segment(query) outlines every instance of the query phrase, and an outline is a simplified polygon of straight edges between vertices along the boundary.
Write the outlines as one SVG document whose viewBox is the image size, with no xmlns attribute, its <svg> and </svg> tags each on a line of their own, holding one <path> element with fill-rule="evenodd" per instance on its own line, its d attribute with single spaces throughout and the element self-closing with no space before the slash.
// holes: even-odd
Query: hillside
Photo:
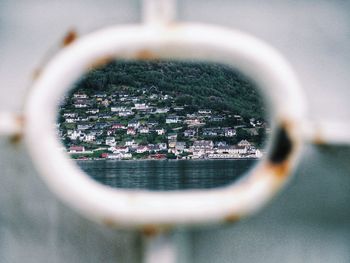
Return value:
<svg viewBox="0 0 350 263">
<path fill-rule="evenodd" d="M 252 83 L 236 72 L 225 66 L 215 64 L 172 62 L 167 61 L 151 62 L 113 62 L 101 68 L 93 70 L 87 74 L 78 82 L 75 90 L 81 90 L 91 94 L 99 90 L 105 92 L 118 92 L 122 86 L 132 87 L 136 89 L 156 89 L 156 92 L 169 94 L 174 97 L 177 105 L 186 105 L 195 109 L 203 108 L 207 108 L 219 111 L 229 111 L 247 118 L 264 118 L 266 110 L 261 97 Z"/>
<path fill-rule="evenodd" d="M 59 135 L 70 154 L 77 158 L 151 159 L 158 158 L 177 159 L 257 158 L 261 157 L 260 149 L 264 143 L 268 126 L 263 117 L 264 110 L 261 99 L 253 85 L 241 76 L 227 68 L 218 65 L 166 62 L 114 62 L 102 68 L 96 69 L 85 75 L 65 98 L 60 108 L 58 119 Z"/>
</svg>

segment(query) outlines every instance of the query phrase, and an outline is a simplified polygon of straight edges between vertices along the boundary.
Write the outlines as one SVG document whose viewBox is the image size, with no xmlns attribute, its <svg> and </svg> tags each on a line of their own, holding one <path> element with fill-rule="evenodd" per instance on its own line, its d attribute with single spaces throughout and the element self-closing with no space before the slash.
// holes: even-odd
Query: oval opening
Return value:
<svg viewBox="0 0 350 263">
<path fill-rule="evenodd" d="M 220 64 L 201 62 L 163 60 L 156 61 L 113 61 L 88 71 L 62 100 L 59 107 L 57 122 L 59 136 L 68 154 L 87 175 L 98 182 L 111 187 L 131 189 L 164 190 L 208 189 L 228 185 L 242 177 L 264 156 L 267 139 L 270 129 L 268 108 L 254 81 L 246 77 L 236 70 Z"/>
</svg>

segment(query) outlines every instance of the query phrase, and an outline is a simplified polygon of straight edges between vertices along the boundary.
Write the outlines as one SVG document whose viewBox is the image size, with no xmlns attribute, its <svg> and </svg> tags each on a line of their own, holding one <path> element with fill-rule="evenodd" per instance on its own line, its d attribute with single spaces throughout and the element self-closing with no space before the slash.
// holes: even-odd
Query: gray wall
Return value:
<svg viewBox="0 0 350 263">
<path fill-rule="evenodd" d="M 350 262 L 350 161 L 350 149 L 345 147 L 320 147 L 308 146 L 296 172 L 296 176 L 285 190 L 258 214 L 234 225 L 187 230 L 186 239 L 181 249 L 190 251 L 190 261 L 200 263 L 219 262 Z M 257 0 L 187 1 L 181 0 L 179 4 L 179 19 L 187 21 L 200 21 L 238 28 L 253 34 L 267 41 L 279 49 L 290 61 L 299 75 L 310 105 L 310 117 L 316 119 L 349 120 L 350 112 L 347 102 L 350 97 L 350 75 L 347 71 L 350 67 L 350 1 Z M 139 262 L 141 241 L 137 232 L 112 230 L 87 221 L 61 203 L 52 195 L 38 176 L 23 145 L 13 146 L 4 137 L 0 141 L 0 262 Z M 83 34 L 106 25 L 121 23 L 133 23 L 139 21 L 140 4 L 136 1 L 106 0 L 102 1 L 84 0 L 68 1 L 50 0 L 0 0 L 0 7 L 0 110 L 20 111 L 34 70 L 52 51 L 68 29 L 75 28 Z"/>
</svg>

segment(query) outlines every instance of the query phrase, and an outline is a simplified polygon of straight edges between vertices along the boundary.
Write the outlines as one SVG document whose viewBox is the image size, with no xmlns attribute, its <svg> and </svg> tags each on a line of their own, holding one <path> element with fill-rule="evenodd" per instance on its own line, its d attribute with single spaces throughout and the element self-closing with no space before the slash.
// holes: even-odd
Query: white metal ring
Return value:
<svg viewBox="0 0 350 263">
<path fill-rule="evenodd" d="M 286 181 L 300 151 L 301 135 L 298 126 L 303 120 L 305 109 L 304 97 L 295 76 L 288 63 L 272 48 L 261 41 L 240 32 L 207 25 L 188 24 L 171 24 L 163 26 L 118 26 L 105 29 L 81 38 L 64 49 L 52 59 L 34 85 L 26 103 L 25 112 L 26 123 L 24 132 L 26 143 L 34 162 L 43 178 L 51 189 L 55 193 L 65 202 L 86 216 L 96 221 L 111 225 L 122 226 L 137 226 L 205 223 L 223 221 L 232 221 L 255 211 L 268 201 Z M 268 156 L 263 160 L 246 176 L 238 182 L 226 187 L 216 189 L 162 192 L 141 191 L 114 189 L 102 185 L 89 178 L 60 148 L 62 148 L 54 128 L 59 100 L 87 70 L 93 66 L 113 59 L 166 59 L 211 61 L 230 65 L 255 81 L 272 102 L 276 130 L 274 134 Z M 282 154 L 283 158 L 276 158 Z M 290 146 L 287 150 L 286 143 Z"/>
</svg>

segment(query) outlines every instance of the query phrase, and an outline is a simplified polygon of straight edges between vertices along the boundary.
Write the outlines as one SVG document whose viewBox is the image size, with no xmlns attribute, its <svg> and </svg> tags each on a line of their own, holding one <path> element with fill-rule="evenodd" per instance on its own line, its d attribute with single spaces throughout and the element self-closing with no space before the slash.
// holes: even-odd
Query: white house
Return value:
<svg viewBox="0 0 350 263">
<path fill-rule="evenodd" d="M 146 146 L 138 146 L 136 150 L 136 153 L 144 153 L 148 151 L 148 147 Z"/>
<path fill-rule="evenodd" d="M 66 117 L 65 122 L 70 123 L 74 123 L 78 120 L 77 119 L 73 118 L 67 118 Z"/>
<path fill-rule="evenodd" d="M 243 155 L 241 154 L 246 154 L 247 152 L 247 147 L 243 146 L 232 146 L 230 147 L 231 149 L 232 154 Z"/>
<path fill-rule="evenodd" d="M 155 130 L 158 136 L 159 135 L 164 135 L 165 133 L 165 129 L 161 128 L 159 128 Z"/>
<path fill-rule="evenodd" d="M 168 140 L 176 140 L 177 138 L 177 134 L 175 133 L 169 133 L 167 137 Z"/>
<path fill-rule="evenodd" d="M 107 99 L 106 99 L 102 101 L 101 104 L 106 107 L 108 107 L 110 105 L 110 101 Z"/>
<path fill-rule="evenodd" d="M 91 142 L 95 141 L 96 137 L 94 134 L 90 133 L 88 134 L 86 134 L 84 140 L 86 142 Z"/>
<path fill-rule="evenodd" d="M 75 130 L 73 132 L 69 132 L 68 135 L 68 137 L 72 140 L 76 140 L 80 138 L 83 133 L 81 131 Z"/>
<path fill-rule="evenodd" d="M 165 143 L 158 143 L 157 145 L 160 151 L 161 150 L 162 151 L 163 150 L 167 150 L 167 144 Z"/>
<path fill-rule="evenodd" d="M 75 102 L 74 105 L 75 108 L 87 108 L 88 107 L 87 103 L 83 102 Z"/>
<path fill-rule="evenodd" d="M 250 147 L 251 146 L 251 142 L 250 144 L 247 140 L 241 140 L 238 144 L 238 146 L 245 147 Z"/>
<path fill-rule="evenodd" d="M 111 146 L 115 146 L 116 144 L 115 138 L 113 137 L 107 137 L 105 141 L 105 144 Z"/>
<path fill-rule="evenodd" d="M 149 106 L 145 103 L 135 103 L 134 106 L 135 109 L 138 110 L 143 110 L 148 109 Z"/>
<path fill-rule="evenodd" d="M 118 106 L 116 107 L 111 107 L 111 112 L 121 112 L 127 110 L 127 108 L 122 106 Z"/>
<path fill-rule="evenodd" d="M 135 142 L 134 140 L 130 140 L 125 142 L 125 146 L 132 146 L 136 143 Z"/>
<path fill-rule="evenodd" d="M 256 149 L 255 154 L 256 159 L 257 158 L 261 158 L 263 155 L 263 153 L 258 149 Z"/>
<path fill-rule="evenodd" d="M 179 122 L 180 121 L 178 116 L 168 116 L 166 119 L 166 124 L 175 124 Z"/>
<path fill-rule="evenodd" d="M 80 153 L 85 152 L 85 147 L 83 146 L 71 146 L 69 149 L 69 153 Z"/>
<path fill-rule="evenodd" d="M 112 154 L 108 154 L 107 158 L 110 159 L 130 159 L 132 158 L 132 154 L 130 153 L 116 153 Z"/>
<path fill-rule="evenodd" d="M 171 148 L 175 148 L 176 144 L 176 140 L 169 140 L 168 143 L 168 147 Z"/>
<path fill-rule="evenodd" d="M 196 131 L 192 129 L 188 129 L 190 130 L 185 130 L 184 132 L 184 136 L 187 137 L 194 137 L 196 133 Z"/>
<path fill-rule="evenodd" d="M 200 141 L 195 141 L 192 147 L 193 147 L 194 150 L 212 150 L 214 145 L 213 141 L 209 140 L 198 140 Z"/>
<path fill-rule="evenodd" d="M 90 109 L 86 110 L 86 113 L 89 114 L 95 114 L 99 113 L 99 109 L 95 108 L 97 109 Z"/>
<path fill-rule="evenodd" d="M 146 126 L 143 126 L 139 127 L 138 131 L 142 134 L 148 134 L 149 132 L 149 128 Z"/>
<path fill-rule="evenodd" d="M 201 126 L 205 124 L 204 122 L 201 122 L 201 120 L 197 118 L 193 118 L 189 119 L 186 119 L 184 122 L 189 126 Z"/>
<path fill-rule="evenodd" d="M 184 110 L 184 107 L 182 106 L 177 106 L 173 108 L 175 112 L 176 111 L 180 111 Z"/>
<path fill-rule="evenodd" d="M 88 98 L 87 94 L 83 93 L 74 93 L 73 96 L 74 98 L 79 99 L 87 99 Z"/>
<path fill-rule="evenodd" d="M 159 114 L 163 114 L 169 112 L 169 108 L 157 108 L 155 112 L 155 113 Z"/>
<path fill-rule="evenodd" d="M 178 141 L 177 143 L 176 141 L 175 149 L 176 153 L 182 153 L 186 147 L 186 143 L 184 142 L 182 142 Z"/>
<path fill-rule="evenodd" d="M 119 117 L 126 117 L 134 115 L 134 112 L 130 110 L 126 110 L 124 111 L 120 111 L 118 114 Z"/>
<path fill-rule="evenodd" d="M 199 112 L 198 113 L 203 115 L 210 114 L 211 114 L 211 110 L 209 109 L 201 109 L 197 111 Z"/>
<path fill-rule="evenodd" d="M 131 127 L 127 129 L 127 134 L 130 135 L 136 135 L 136 129 Z"/>
<path fill-rule="evenodd" d="M 92 125 L 85 123 L 80 123 L 82 124 L 78 124 L 77 127 L 78 130 L 86 130 L 92 127 Z"/>
<path fill-rule="evenodd" d="M 78 117 L 78 114 L 76 113 L 66 112 L 68 113 L 64 113 L 63 116 L 63 117 L 67 117 L 74 118 Z"/>
<path fill-rule="evenodd" d="M 116 129 L 126 129 L 126 126 L 122 124 L 117 123 L 111 126 L 113 127 L 111 128 Z"/>
<path fill-rule="evenodd" d="M 227 128 L 226 130 L 225 128 L 225 137 L 232 137 L 236 136 L 236 130 L 231 128 Z"/>
<path fill-rule="evenodd" d="M 113 146 L 115 147 L 111 147 L 108 149 L 114 153 L 128 153 L 129 151 L 129 147 L 125 146 L 126 147 L 120 146 Z"/>
<path fill-rule="evenodd" d="M 136 129 L 140 126 L 140 122 L 135 120 L 134 121 L 130 121 L 128 124 L 128 127 L 131 127 Z"/>
</svg>

